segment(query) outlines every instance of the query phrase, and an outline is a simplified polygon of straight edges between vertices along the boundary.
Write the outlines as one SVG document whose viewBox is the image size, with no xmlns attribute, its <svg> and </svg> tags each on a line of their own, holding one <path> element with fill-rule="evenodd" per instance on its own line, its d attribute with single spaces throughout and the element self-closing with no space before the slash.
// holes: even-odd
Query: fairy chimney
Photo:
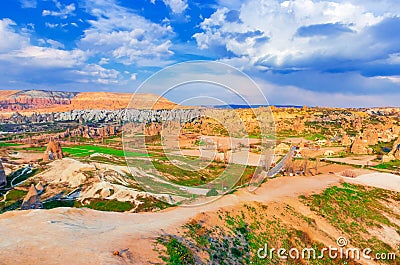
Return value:
<svg viewBox="0 0 400 265">
<path fill-rule="evenodd" d="M 363 139 L 361 136 L 357 136 L 351 146 L 351 153 L 356 154 L 371 154 L 373 149 L 369 148 L 367 140 Z"/>
<path fill-rule="evenodd" d="M 347 134 L 345 133 L 344 133 L 341 140 L 341 144 L 344 146 L 350 146 L 351 144 L 351 140 Z"/>
<path fill-rule="evenodd" d="M 1 159 L 0 162 L 0 187 L 3 187 L 7 185 L 7 181 L 6 176 L 3 165 L 2 164 Z"/>
<path fill-rule="evenodd" d="M 395 159 L 400 160 L 400 136 L 394 143 L 392 149 L 389 154 L 389 155 L 393 155 L 394 160 Z"/>
<path fill-rule="evenodd" d="M 21 206 L 21 210 L 38 209 L 44 208 L 40 200 L 40 197 L 34 185 L 32 184 L 28 192 L 23 201 Z"/>
<path fill-rule="evenodd" d="M 364 133 L 364 137 L 362 137 L 366 139 L 364 140 L 367 140 L 368 145 L 374 145 L 378 144 L 378 133 L 375 131 L 370 129 L 368 130 Z"/>
<path fill-rule="evenodd" d="M 47 146 L 46 150 L 43 156 L 43 161 L 50 161 L 63 158 L 63 154 L 60 142 L 50 141 Z"/>
<path fill-rule="evenodd" d="M 38 194 L 41 194 L 43 192 L 44 188 L 42 182 L 41 181 L 37 184 L 36 184 L 35 188 Z"/>
<path fill-rule="evenodd" d="M 300 133 L 304 131 L 305 129 L 305 127 L 304 120 L 299 117 L 298 117 L 296 118 L 295 119 L 293 124 L 293 128 L 296 132 Z"/>
</svg>

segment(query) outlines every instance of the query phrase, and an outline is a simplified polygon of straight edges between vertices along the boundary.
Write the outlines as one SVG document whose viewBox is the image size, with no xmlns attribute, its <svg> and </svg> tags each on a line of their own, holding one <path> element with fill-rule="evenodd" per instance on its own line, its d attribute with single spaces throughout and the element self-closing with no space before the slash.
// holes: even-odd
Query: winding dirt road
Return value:
<svg viewBox="0 0 400 265">
<path fill-rule="evenodd" d="M 65 208 L 58 208 L 50 210 L 36 210 L 8 212 L 0 216 L 0 264 L 145 264 L 152 262 L 159 261 L 158 254 L 153 251 L 152 243 L 155 238 L 166 231 L 172 232 L 190 219 L 203 212 L 215 211 L 221 208 L 234 206 L 249 201 L 256 201 L 266 203 L 285 197 L 296 197 L 302 194 L 307 194 L 320 191 L 332 185 L 339 183 L 340 178 L 333 175 L 322 175 L 311 177 L 285 177 L 269 180 L 253 193 L 249 193 L 245 188 L 233 194 L 227 195 L 216 201 L 199 207 L 176 207 L 155 213 L 141 213 L 135 214 L 123 213 L 103 212 L 87 209 Z M 113 251 L 129 249 L 130 255 L 120 257 L 112 255 Z"/>
</svg>

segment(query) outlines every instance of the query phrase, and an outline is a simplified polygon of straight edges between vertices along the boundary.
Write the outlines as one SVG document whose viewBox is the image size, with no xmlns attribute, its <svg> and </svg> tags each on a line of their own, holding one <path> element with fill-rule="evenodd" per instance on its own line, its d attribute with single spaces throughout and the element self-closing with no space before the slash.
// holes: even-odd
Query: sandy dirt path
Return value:
<svg viewBox="0 0 400 265">
<path fill-rule="evenodd" d="M 400 176 L 388 173 L 379 173 L 373 172 L 375 173 L 364 174 L 359 176 L 355 178 L 343 178 L 346 182 L 363 185 L 371 186 L 384 189 L 400 192 Z"/>
<path fill-rule="evenodd" d="M 51 210 L 35 210 L 10 212 L 0 215 L 0 264 L 147 264 L 158 260 L 158 254 L 153 251 L 152 241 L 165 231 L 174 231 L 188 220 L 203 212 L 215 211 L 221 208 L 233 206 L 249 201 L 257 201 L 265 203 L 278 200 L 285 197 L 296 197 L 302 194 L 307 194 L 320 191 L 332 185 L 338 184 L 341 178 L 334 175 L 322 175 L 311 177 L 285 177 L 269 180 L 253 193 L 249 193 L 246 189 L 240 190 L 233 194 L 227 195 L 212 203 L 197 207 L 176 207 L 157 213 L 141 213 L 137 214 L 102 212 L 88 209 L 58 208 Z M 113 251 L 129 249 L 131 258 L 112 256 Z"/>
</svg>

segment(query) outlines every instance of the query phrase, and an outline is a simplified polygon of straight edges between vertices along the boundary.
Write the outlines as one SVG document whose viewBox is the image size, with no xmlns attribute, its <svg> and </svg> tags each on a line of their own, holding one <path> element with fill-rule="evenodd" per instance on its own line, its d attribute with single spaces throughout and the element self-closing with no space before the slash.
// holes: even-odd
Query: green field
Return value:
<svg viewBox="0 0 400 265">
<path fill-rule="evenodd" d="M 0 147 L 9 147 L 22 145 L 23 144 L 14 143 L 4 142 L 0 142 Z"/>
<path fill-rule="evenodd" d="M 99 153 L 104 154 L 111 155 L 119 157 L 124 157 L 125 155 L 124 151 L 122 149 L 118 149 L 110 147 L 93 145 L 76 145 L 74 146 L 68 146 L 62 147 L 63 152 L 75 157 L 84 157 L 89 156 L 95 153 Z M 47 149 L 44 147 L 27 147 L 23 148 L 15 148 L 15 150 L 35 151 L 39 152 L 43 152 Z M 132 157 L 145 157 L 149 155 L 138 152 L 134 152 L 128 151 L 126 155 Z"/>
<path fill-rule="evenodd" d="M 372 167 L 379 169 L 395 170 L 399 170 L 400 168 L 400 161 L 398 160 L 394 160 L 396 161 L 392 161 L 384 163 L 374 166 Z"/>
<path fill-rule="evenodd" d="M 15 190 L 10 190 L 6 195 L 5 200 L 0 202 L 0 214 L 5 212 L 15 210 L 19 208 L 20 208 L 21 204 L 23 199 L 27 193 L 26 191 L 17 190 L 13 189 Z M 0 197 L 1 198 L 0 200 L 3 199 L 3 196 Z"/>
<path fill-rule="evenodd" d="M 20 174 L 26 169 L 22 168 L 13 172 L 7 176 L 7 183 L 6 188 L 11 187 L 11 182 L 14 178 L 14 185 L 23 181 L 41 171 L 38 169 L 32 169 L 32 170 L 25 173 L 26 174 Z"/>
<path fill-rule="evenodd" d="M 111 155 L 119 157 L 124 157 L 125 155 L 124 151 L 120 149 L 116 149 L 102 146 L 86 145 L 76 145 L 78 146 L 73 146 L 63 147 L 63 152 L 67 152 L 68 153 L 72 156 L 78 157 L 82 157 L 89 156 L 95 153 L 99 153 L 104 154 Z M 143 157 L 147 156 L 147 154 L 136 152 L 126 152 L 127 157 L 128 156 L 137 157 L 143 156 Z"/>
<path fill-rule="evenodd" d="M 115 200 L 97 199 L 92 199 L 89 204 L 80 206 L 83 207 L 101 211 L 105 211 L 122 212 L 128 211 L 134 208 L 135 205 L 130 202 L 123 202 Z"/>
</svg>

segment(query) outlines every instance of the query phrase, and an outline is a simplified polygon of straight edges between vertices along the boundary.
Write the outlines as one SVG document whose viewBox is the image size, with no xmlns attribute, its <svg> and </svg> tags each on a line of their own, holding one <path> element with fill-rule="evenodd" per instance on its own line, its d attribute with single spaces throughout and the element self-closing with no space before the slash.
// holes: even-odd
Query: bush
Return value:
<svg viewBox="0 0 400 265">
<path fill-rule="evenodd" d="M 163 242 L 162 243 L 162 239 L 161 242 L 167 249 L 168 258 L 164 257 L 163 260 L 167 262 L 168 265 L 184 265 L 195 264 L 195 261 L 193 253 L 186 247 L 186 245 L 180 242 L 175 238 L 170 237 L 167 241 Z"/>
<path fill-rule="evenodd" d="M 357 177 L 356 173 L 352 170 L 348 169 L 349 170 L 345 170 L 342 174 L 344 177 L 355 178 Z"/>
<path fill-rule="evenodd" d="M 209 190 L 206 195 L 207 197 L 214 196 L 218 196 L 219 195 L 218 191 L 214 188 L 213 188 Z"/>
</svg>

